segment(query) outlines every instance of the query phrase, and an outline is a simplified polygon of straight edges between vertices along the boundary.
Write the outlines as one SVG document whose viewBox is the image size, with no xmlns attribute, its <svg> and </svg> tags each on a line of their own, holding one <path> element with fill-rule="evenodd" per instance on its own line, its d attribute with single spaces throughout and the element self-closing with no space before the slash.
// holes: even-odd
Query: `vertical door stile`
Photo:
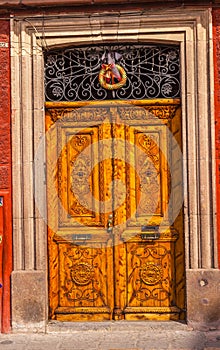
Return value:
<svg viewBox="0 0 220 350">
<path fill-rule="evenodd" d="M 112 156 L 112 128 L 111 119 L 108 112 L 107 118 L 101 124 L 99 130 L 99 141 L 97 145 L 98 149 L 97 149 L 99 156 L 99 183 L 101 184 L 100 189 L 100 206 L 101 214 L 104 219 L 104 226 L 108 236 L 106 244 L 106 272 L 108 295 L 108 304 L 111 312 L 108 319 L 112 319 L 113 315 L 114 303 L 114 285 L 113 281 L 114 279 L 113 254 L 113 247 L 114 243 L 112 233 L 112 226 L 113 222 L 112 213 L 113 193 L 112 178 L 113 171 Z M 108 227 L 108 223 L 111 225 Z"/>
<path fill-rule="evenodd" d="M 114 225 L 113 230 L 113 236 L 114 242 L 113 251 L 114 261 L 113 259 L 114 269 L 114 291 L 115 295 L 114 302 L 114 314 L 113 316 L 116 321 L 124 318 L 123 311 L 125 306 L 126 296 L 126 264 L 125 247 L 123 243 L 122 234 L 126 224 L 126 173 L 125 150 L 125 126 L 120 119 L 117 106 L 113 108 L 111 108 L 112 128 L 112 143 L 113 147 L 112 149 L 113 177 L 114 188 L 113 193 L 113 221 Z"/>
<path fill-rule="evenodd" d="M 57 171 L 58 171 L 56 163 L 57 159 L 57 128 L 55 124 L 59 119 L 60 115 L 59 109 L 53 109 L 49 111 L 46 111 L 45 120 L 46 139 L 47 153 L 47 167 L 46 165 L 47 173 L 46 181 L 47 185 L 47 201 L 48 223 L 48 240 L 49 270 L 49 301 L 50 301 L 49 305 L 50 318 L 55 320 L 55 311 L 58 306 L 59 300 L 59 279 L 58 266 L 59 262 L 58 253 L 58 248 L 57 244 L 53 241 L 55 233 L 57 229 L 58 215 L 58 210 L 57 195 L 56 191 L 57 187 Z"/>
</svg>

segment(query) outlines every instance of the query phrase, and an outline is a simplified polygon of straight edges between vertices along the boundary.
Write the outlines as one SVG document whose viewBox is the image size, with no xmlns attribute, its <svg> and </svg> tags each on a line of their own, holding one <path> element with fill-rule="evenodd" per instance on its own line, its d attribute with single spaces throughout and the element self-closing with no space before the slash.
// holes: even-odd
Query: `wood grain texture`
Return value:
<svg viewBox="0 0 220 350">
<path fill-rule="evenodd" d="M 168 129 L 172 132 L 181 147 L 181 111 L 178 104 L 148 105 L 144 107 L 142 102 L 141 107 L 133 106 L 134 114 L 129 107 L 117 106 L 113 104 L 97 107 L 88 107 L 76 110 L 75 106 L 62 108 L 50 105 L 46 118 L 46 128 L 49 132 L 47 148 L 48 210 L 49 225 L 48 238 L 50 282 L 50 317 L 57 320 L 74 321 L 121 319 L 137 320 L 142 319 L 184 319 L 185 285 L 183 231 L 182 210 L 171 227 L 169 223 L 168 203 L 175 200 L 171 194 L 170 183 L 171 179 L 170 168 L 172 153 L 172 145 L 168 137 Z M 160 236 L 156 241 L 141 238 L 141 227 L 145 225 L 158 227 L 161 223 Z M 107 228 L 109 214 L 112 214 L 112 230 Z M 177 171 L 182 175 L 182 170 L 177 163 Z"/>
</svg>

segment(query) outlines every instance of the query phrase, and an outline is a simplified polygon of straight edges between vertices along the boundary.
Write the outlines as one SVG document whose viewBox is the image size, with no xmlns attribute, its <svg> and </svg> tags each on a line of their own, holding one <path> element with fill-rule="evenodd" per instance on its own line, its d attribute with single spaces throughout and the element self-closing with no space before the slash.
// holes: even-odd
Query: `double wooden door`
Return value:
<svg viewBox="0 0 220 350">
<path fill-rule="evenodd" d="M 49 283 L 50 319 L 66 321 L 101 320 L 180 319 L 184 318 L 184 293 L 185 287 L 183 245 L 183 231 L 181 206 L 182 178 L 181 160 L 175 151 L 181 144 L 181 117 L 179 101 L 142 101 L 142 105 L 115 103 L 82 106 L 48 103 L 46 116 L 47 144 L 47 188 L 48 222 Z M 179 206 L 178 212 L 172 218 L 172 212 Z"/>
</svg>

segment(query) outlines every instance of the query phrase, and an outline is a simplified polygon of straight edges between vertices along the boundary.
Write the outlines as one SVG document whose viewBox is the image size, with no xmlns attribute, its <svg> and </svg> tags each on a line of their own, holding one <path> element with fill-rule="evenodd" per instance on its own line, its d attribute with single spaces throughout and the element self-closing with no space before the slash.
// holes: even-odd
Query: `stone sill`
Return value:
<svg viewBox="0 0 220 350">
<path fill-rule="evenodd" d="M 115 5 L 119 4 L 127 6 L 127 5 L 132 4 L 142 5 L 145 4 L 153 4 L 157 3 L 163 5 L 165 2 L 176 3 L 176 5 L 188 4 L 205 5 L 209 5 L 212 3 L 220 3 L 220 0 L 215 0 L 211 1 L 205 0 L 191 0 L 183 2 L 183 0 L 126 0 L 128 1 L 122 0 L 62 0 L 58 1 L 54 0 L 43 0 L 45 1 L 39 0 L 0 0 L 0 7 L 5 9 L 14 7 L 18 8 L 22 8 L 28 6 L 52 7 L 63 6 L 83 6 L 88 5 L 86 6 L 93 5 Z"/>
</svg>

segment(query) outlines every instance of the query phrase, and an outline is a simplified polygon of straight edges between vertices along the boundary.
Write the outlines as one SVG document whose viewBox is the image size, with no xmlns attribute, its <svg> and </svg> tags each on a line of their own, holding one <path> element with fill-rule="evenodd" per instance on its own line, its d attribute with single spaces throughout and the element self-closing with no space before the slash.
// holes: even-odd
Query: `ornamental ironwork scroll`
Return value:
<svg viewBox="0 0 220 350">
<path fill-rule="evenodd" d="M 180 57 L 179 47 L 172 45 L 168 46 L 160 45 L 135 45 L 124 44 L 120 45 L 109 45 L 62 49 L 45 53 L 45 95 L 46 101 L 74 101 L 124 99 L 141 99 L 164 98 L 176 98 L 180 97 Z M 126 84 L 115 90 L 109 90 L 100 85 L 99 78 L 99 74 L 103 64 L 108 63 L 107 60 L 108 53 L 111 53 L 115 63 L 120 65 L 126 73 Z"/>
</svg>

